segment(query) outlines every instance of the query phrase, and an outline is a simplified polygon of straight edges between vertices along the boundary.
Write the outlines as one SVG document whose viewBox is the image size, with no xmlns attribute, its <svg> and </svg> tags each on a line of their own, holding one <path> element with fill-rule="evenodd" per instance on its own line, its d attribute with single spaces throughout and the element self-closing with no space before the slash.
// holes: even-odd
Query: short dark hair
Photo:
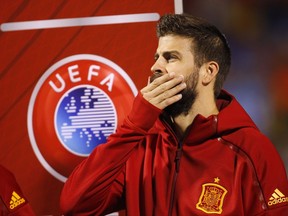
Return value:
<svg viewBox="0 0 288 216">
<path fill-rule="evenodd" d="M 191 49 L 195 57 L 195 63 L 198 68 L 206 62 L 210 61 L 214 61 L 218 63 L 219 67 L 219 71 L 217 75 L 214 87 L 214 91 L 215 99 L 219 95 L 224 82 L 229 72 L 231 63 L 231 51 L 225 36 L 213 25 L 209 23 L 204 19 L 187 14 L 167 14 L 161 17 L 157 25 L 157 34 L 158 38 L 168 35 L 173 35 L 182 36 L 187 38 L 191 38 L 193 43 Z"/>
</svg>

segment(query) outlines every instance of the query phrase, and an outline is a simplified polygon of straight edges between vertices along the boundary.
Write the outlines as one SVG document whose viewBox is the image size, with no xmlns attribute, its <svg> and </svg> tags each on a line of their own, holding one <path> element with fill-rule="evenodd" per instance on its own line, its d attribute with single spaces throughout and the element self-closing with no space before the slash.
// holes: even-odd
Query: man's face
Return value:
<svg viewBox="0 0 288 216">
<path fill-rule="evenodd" d="M 182 75 L 185 77 L 189 76 L 196 68 L 194 61 L 194 57 L 191 50 L 191 39 L 186 38 L 184 37 L 168 35 L 169 36 L 160 37 L 159 40 L 158 47 L 155 54 L 155 62 L 151 69 L 153 73 L 154 77 L 158 77 L 164 75 L 162 74 L 173 72 L 178 75 Z"/>
<path fill-rule="evenodd" d="M 173 117 L 177 117 L 181 114 L 187 115 L 197 96 L 196 88 L 198 83 L 199 75 L 199 70 L 196 66 L 194 61 L 194 57 L 191 51 L 191 40 L 183 37 L 168 35 L 170 36 L 160 37 L 158 47 L 155 56 L 155 63 L 151 69 L 153 73 L 151 77 L 151 82 L 158 77 L 162 76 L 163 74 L 173 72 L 177 75 L 183 75 L 185 81 L 188 87 L 180 93 L 182 93 L 182 99 L 175 103 L 165 108 L 164 110 Z"/>
</svg>

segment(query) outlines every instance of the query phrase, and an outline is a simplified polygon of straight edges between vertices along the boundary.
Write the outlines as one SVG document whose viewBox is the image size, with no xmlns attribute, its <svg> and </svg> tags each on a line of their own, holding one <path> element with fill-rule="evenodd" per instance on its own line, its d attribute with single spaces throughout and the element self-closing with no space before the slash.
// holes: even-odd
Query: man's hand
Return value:
<svg viewBox="0 0 288 216">
<path fill-rule="evenodd" d="M 182 75 L 178 76 L 175 76 L 175 73 L 169 73 L 155 79 L 154 81 L 150 83 L 140 91 L 142 94 L 144 99 L 145 99 L 153 105 L 160 109 L 163 109 L 172 104 L 178 101 L 182 98 L 182 94 L 179 93 L 182 91 L 185 87 L 186 89 L 186 84 L 182 81 L 184 81 L 184 77 Z"/>
</svg>

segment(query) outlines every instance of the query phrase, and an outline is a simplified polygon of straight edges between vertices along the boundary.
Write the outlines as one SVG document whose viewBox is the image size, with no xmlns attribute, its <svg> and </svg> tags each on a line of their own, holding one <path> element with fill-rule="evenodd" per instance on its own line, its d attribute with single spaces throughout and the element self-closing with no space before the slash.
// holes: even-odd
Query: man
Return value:
<svg viewBox="0 0 288 216">
<path fill-rule="evenodd" d="M 4 167 L 0 165 L 0 216 L 33 216 L 35 215 L 27 199 L 22 192 L 13 174 L 8 170 Z"/>
<path fill-rule="evenodd" d="M 288 215 L 288 188 L 286 172 L 283 164 L 273 145 L 259 130 L 233 96 L 221 89 L 230 67 L 230 50 L 225 38 L 217 28 L 201 19 L 186 15 L 165 15 L 160 20 L 157 27 L 159 42 L 155 57 L 155 63 L 151 69 L 153 74 L 148 85 L 142 89 L 135 99 L 132 110 L 121 126 L 109 138 L 107 143 L 99 146 L 78 166 L 65 183 L 61 197 L 61 207 L 65 215 L 103 215 L 126 208 L 126 213 L 131 216 L 144 215 L 148 216 L 155 215 L 225 215 Z"/>
</svg>

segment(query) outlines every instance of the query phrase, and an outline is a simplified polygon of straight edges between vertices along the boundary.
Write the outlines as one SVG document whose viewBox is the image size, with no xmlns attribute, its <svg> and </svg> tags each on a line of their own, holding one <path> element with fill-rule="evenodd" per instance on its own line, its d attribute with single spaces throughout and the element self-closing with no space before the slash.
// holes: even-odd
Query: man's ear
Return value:
<svg viewBox="0 0 288 216">
<path fill-rule="evenodd" d="M 205 68 L 203 76 L 202 82 L 204 85 L 208 85 L 212 80 L 214 80 L 215 77 L 216 79 L 216 74 L 217 76 L 219 70 L 219 66 L 217 62 L 213 61 L 205 63 Z"/>
</svg>

